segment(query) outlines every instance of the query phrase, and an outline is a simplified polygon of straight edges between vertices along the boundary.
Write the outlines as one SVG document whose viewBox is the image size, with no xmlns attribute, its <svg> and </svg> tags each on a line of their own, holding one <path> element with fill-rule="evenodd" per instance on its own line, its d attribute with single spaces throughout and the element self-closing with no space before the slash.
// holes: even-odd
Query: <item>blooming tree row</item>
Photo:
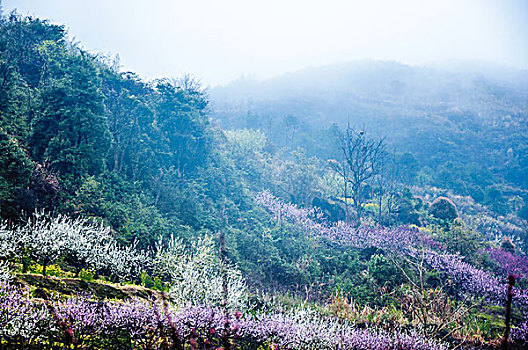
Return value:
<svg viewBox="0 0 528 350">
<path fill-rule="evenodd" d="M 389 332 L 378 330 L 357 329 L 349 324 L 328 320 L 310 313 L 244 315 L 239 312 L 226 315 L 221 309 L 203 305 L 179 309 L 173 309 L 160 301 L 149 301 L 131 300 L 122 302 L 96 301 L 86 297 L 71 297 L 64 300 L 48 298 L 44 302 L 31 298 L 27 291 L 12 286 L 5 282 L 0 282 L 0 322 L 3 326 L 0 330 L 1 341 L 8 344 L 29 349 L 47 344 L 61 344 L 69 348 L 116 349 L 184 349 L 188 345 L 195 349 L 212 349 L 227 345 L 232 348 L 249 345 L 252 349 L 265 344 L 272 344 L 278 349 L 373 349 L 377 350 L 394 349 L 404 350 L 409 349 L 423 350 L 444 349 L 442 344 L 426 339 L 417 333 Z"/>
<path fill-rule="evenodd" d="M 227 281 L 227 305 L 230 309 L 241 308 L 246 300 L 247 288 L 240 272 L 236 266 L 219 258 L 212 238 L 208 236 L 196 239 L 190 247 L 185 246 L 181 240 L 173 236 L 166 242 L 160 237 L 154 248 L 147 252 L 136 249 L 135 245 L 123 246 L 116 241 L 109 228 L 95 221 L 81 218 L 73 219 L 62 215 L 51 217 L 43 213 L 36 213 L 32 220 L 23 226 L 10 228 L 4 223 L 0 223 L 0 259 L 5 260 L 0 267 L 0 276 L 9 276 L 6 261 L 17 259 L 23 261 L 30 259 L 37 261 L 45 268 L 63 258 L 78 271 L 89 268 L 120 281 L 137 279 L 142 271 L 159 277 L 171 286 L 170 292 L 171 300 L 180 307 L 207 303 L 220 306 L 224 301 L 224 275 Z"/>
<path fill-rule="evenodd" d="M 148 261 L 148 253 L 135 250 L 135 245 L 129 246 L 120 245 L 112 235 L 109 227 L 95 221 L 84 218 L 73 219 L 63 215 L 52 217 L 44 213 L 36 213 L 24 226 L 10 227 L 5 223 L 0 223 L 0 258 L 4 260 L 20 259 L 25 265 L 29 259 L 39 262 L 43 267 L 43 273 L 46 274 L 46 267 L 62 258 L 66 257 L 78 274 L 83 268 L 89 268 L 113 277 L 117 280 L 127 280 L 137 277 Z"/>
<path fill-rule="evenodd" d="M 362 226 L 358 227 L 351 226 L 344 222 L 331 225 L 325 222 L 320 212 L 312 208 L 300 208 L 293 204 L 280 201 L 268 191 L 263 191 L 256 196 L 256 200 L 273 214 L 274 218 L 279 222 L 286 220 L 291 222 L 299 226 L 308 233 L 339 243 L 345 243 L 349 246 L 359 248 L 376 247 L 385 250 L 400 253 L 407 253 L 411 250 L 423 246 L 441 246 L 436 242 L 422 232 L 415 228 L 404 226 L 396 228 Z"/>
<path fill-rule="evenodd" d="M 431 237 L 415 228 L 407 227 L 388 228 L 384 227 L 354 227 L 343 222 L 331 225 L 325 222 L 315 209 L 300 208 L 293 204 L 281 202 L 268 191 L 263 191 L 256 196 L 256 200 L 273 214 L 276 220 L 287 220 L 299 226 L 308 233 L 336 242 L 357 248 L 377 247 L 391 254 L 402 255 L 423 260 L 431 268 L 445 274 L 457 293 L 464 296 L 483 297 L 489 302 L 504 304 L 506 297 L 506 288 L 499 278 L 464 261 L 461 255 L 447 253 L 442 244 L 436 241 Z M 528 314 L 528 291 L 515 289 L 514 302 Z M 519 263 L 519 257 L 515 262 L 516 271 L 524 271 L 523 260 Z M 494 252 L 493 257 L 500 260 L 502 256 Z"/>
</svg>

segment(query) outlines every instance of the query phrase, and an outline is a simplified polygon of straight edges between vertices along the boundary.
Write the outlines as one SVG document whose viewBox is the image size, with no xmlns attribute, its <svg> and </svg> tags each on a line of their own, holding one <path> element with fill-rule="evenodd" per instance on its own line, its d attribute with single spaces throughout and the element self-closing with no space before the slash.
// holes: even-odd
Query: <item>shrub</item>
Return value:
<svg viewBox="0 0 528 350">
<path fill-rule="evenodd" d="M 458 213 L 455 204 L 449 199 L 445 197 L 439 197 L 433 201 L 430 208 L 430 212 L 435 218 L 448 221 L 452 221 L 458 217 Z"/>
<path fill-rule="evenodd" d="M 378 254 L 372 256 L 369 262 L 369 271 L 370 273 L 380 285 L 386 285 L 393 288 L 402 283 L 401 274 L 397 267 L 393 264 L 386 258 L 382 255 L 376 255 Z"/>
<path fill-rule="evenodd" d="M 181 241 L 172 237 L 166 246 L 160 239 L 157 245 L 157 249 L 153 261 L 154 270 L 157 276 L 161 276 L 168 273 L 173 284 L 170 293 L 172 300 L 180 307 L 196 306 L 200 304 L 221 305 L 225 300 L 229 309 L 240 309 L 246 306 L 247 288 L 245 281 L 237 267 L 219 258 L 215 250 L 214 242 L 210 236 L 206 236 L 193 242 L 191 249 L 187 250 Z M 158 286 L 164 288 L 158 277 Z M 223 285 L 225 277 L 227 284 Z"/>
<path fill-rule="evenodd" d="M 515 245 L 509 237 L 503 237 L 500 244 L 501 249 L 512 254 L 515 254 L 516 250 L 516 246 Z"/>
<path fill-rule="evenodd" d="M 79 273 L 79 278 L 86 281 L 93 281 L 95 274 L 95 273 L 93 270 L 89 269 L 82 269 Z"/>
</svg>

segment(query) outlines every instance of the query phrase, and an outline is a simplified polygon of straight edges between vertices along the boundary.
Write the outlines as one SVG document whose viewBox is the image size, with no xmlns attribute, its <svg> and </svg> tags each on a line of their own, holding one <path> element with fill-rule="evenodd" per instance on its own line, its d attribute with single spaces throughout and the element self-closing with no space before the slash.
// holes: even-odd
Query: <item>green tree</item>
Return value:
<svg viewBox="0 0 528 350">
<path fill-rule="evenodd" d="M 317 193 L 318 187 L 318 160 L 314 157 L 308 158 L 304 150 L 300 148 L 295 151 L 291 152 L 293 159 L 290 161 L 283 162 L 283 168 L 281 174 L 282 181 L 285 183 L 285 188 L 292 202 L 306 206 L 311 204 L 314 197 Z"/>
<path fill-rule="evenodd" d="M 7 133 L 16 137 L 21 140 L 26 139 L 28 132 L 28 117 L 30 113 L 30 101 L 32 98 L 32 93 L 13 65 L 9 64 L 7 60 L 1 58 L 1 51 L 0 54 L 0 127 Z"/>
<path fill-rule="evenodd" d="M 136 76 L 131 73 L 120 74 L 106 67 L 102 67 L 102 90 L 104 94 L 104 102 L 111 138 L 111 143 L 107 159 L 108 169 L 121 175 L 133 181 L 143 180 L 148 177 L 150 170 L 153 166 L 152 162 L 155 154 L 153 138 L 155 133 L 154 126 L 154 114 L 152 103 L 154 95 L 152 90 Z"/>
<path fill-rule="evenodd" d="M 32 172 L 32 163 L 25 151 L 20 146 L 17 140 L 12 136 L 6 133 L 0 127 L 0 216 L 6 218 L 13 218 L 17 216 L 15 198 L 15 194 L 24 188 L 30 183 Z"/>
<path fill-rule="evenodd" d="M 396 162 L 398 166 L 400 175 L 403 181 L 409 184 L 413 183 L 417 174 L 420 169 L 419 163 L 414 154 L 409 152 L 405 152 L 397 157 Z"/>
<path fill-rule="evenodd" d="M 47 74 L 46 83 L 41 90 L 40 99 L 40 111 L 34 120 L 30 143 L 35 158 L 40 162 L 49 161 L 52 170 L 56 172 L 69 184 L 78 184 L 84 176 L 99 174 L 104 168 L 104 162 L 109 146 L 109 133 L 106 119 L 104 115 L 103 96 L 100 90 L 100 81 L 92 58 L 82 52 L 67 52 L 63 46 L 55 43 L 46 42 L 41 46 L 39 52 L 47 58 L 46 68 Z"/>
<path fill-rule="evenodd" d="M 208 129 L 208 120 L 205 114 L 207 102 L 203 93 L 194 85 L 189 83 L 185 86 L 179 86 L 177 81 L 161 80 L 157 82 L 156 89 L 159 95 L 156 105 L 156 125 L 159 131 L 160 164 L 165 170 L 173 166 L 179 178 L 195 170 L 206 162 L 211 146 L 211 135 Z"/>
<path fill-rule="evenodd" d="M 443 197 L 439 197 L 433 201 L 430 208 L 430 212 L 435 218 L 448 221 L 453 221 L 458 217 L 458 213 L 455 205 L 449 198 Z"/>
<path fill-rule="evenodd" d="M 48 21 L 29 17 L 23 17 L 13 12 L 1 25 L 0 40 L 0 50 L 4 59 L 17 68 L 18 72 L 27 84 L 33 88 L 40 86 L 42 77 L 42 73 L 47 60 L 40 50 L 40 45 L 44 42 L 53 42 L 64 46 L 65 30 L 63 26 L 50 24 Z"/>
</svg>

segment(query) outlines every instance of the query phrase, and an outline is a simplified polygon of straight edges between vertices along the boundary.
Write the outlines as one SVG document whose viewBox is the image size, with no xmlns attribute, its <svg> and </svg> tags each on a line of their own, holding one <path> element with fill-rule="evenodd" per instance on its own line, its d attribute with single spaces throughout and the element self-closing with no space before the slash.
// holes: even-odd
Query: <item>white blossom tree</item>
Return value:
<svg viewBox="0 0 528 350">
<path fill-rule="evenodd" d="M 0 222 L 0 259 L 9 260 L 30 258 L 42 264 L 44 276 L 48 266 L 63 258 L 75 269 L 77 276 L 82 269 L 92 268 L 99 272 L 106 272 L 117 280 L 122 281 L 138 277 L 142 270 L 150 264 L 149 255 L 145 252 L 136 250 L 137 242 L 129 246 L 124 246 L 118 243 L 112 234 L 110 228 L 97 221 L 85 218 L 73 219 L 63 215 L 53 217 L 43 212 L 37 212 L 26 224 L 20 227 L 11 228 L 4 222 Z"/>
<path fill-rule="evenodd" d="M 154 271 L 160 275 L 169 275 L 173 284 L 170 293 L 171 298 L 175 304 L 181 307 L 192 306 L 202 304 L 207 304 L 220 306 L 226 301 L 226 307 L 233 310 L 243 308 L 247 298 L 247 287 L 241 273 L 236 266 L 218 257 L 213 240 L 209 235 L 195 240 L 189 250 L 179 239 L 172 237 L 165 246 L 161 239 L 156 246 L 153 262 Z M 227 300 L 224 300 L 224 278 L 227 279 Z"/>
<path fill-rule="evenodd" d="M 64 253 L 67 242 L 66 239 L 69 219 L 64 216 L 58 216 L 54 218 L 49 218 L 44 212 L 37 212 L 29 222 L 19 230 L 24 243 L 29 252 L 29 255 L 40 263 L 43 268 L 42 272 L 45 276 L 47 266 L 56 262 Z"/>
</svg>

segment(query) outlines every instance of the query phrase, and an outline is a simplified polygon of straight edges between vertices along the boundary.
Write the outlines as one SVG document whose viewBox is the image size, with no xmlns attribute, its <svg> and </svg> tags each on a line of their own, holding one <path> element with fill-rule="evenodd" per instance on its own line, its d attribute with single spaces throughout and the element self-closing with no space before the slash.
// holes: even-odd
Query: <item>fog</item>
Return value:
<svg viewBox="0 0 528 350">
<path fill-rule="evenodd" d="M 119 53 L 122 69 L 135 71 L 147 79 L 191 73 L 208 85 L 224 84 L 243 75 L 263 79 L 304 68 L 360 59 L 392 60 L 410 65 L 429 65 L 447 61 L 469 60 L 523 68 L 528 67 L 528 3 L 523 1 L 462 1 L 458 0 L 430 1 L 368 1 L 330 0 L 325 1 L 285 0 L 252 1 L 244 0 L 196 0 L 192 1 L 168 0 L 140 1 L 136 0 L 118 1 L 96 0 L 82 2 L 69 0 L 3 0 L 3 10 L 8 13 L 16 7 L 21 14 L 48 18 L 53 22 L 67 25 L 70 38 L 80 41 L 85 49 L 113 56 Z"/>
</svg>

